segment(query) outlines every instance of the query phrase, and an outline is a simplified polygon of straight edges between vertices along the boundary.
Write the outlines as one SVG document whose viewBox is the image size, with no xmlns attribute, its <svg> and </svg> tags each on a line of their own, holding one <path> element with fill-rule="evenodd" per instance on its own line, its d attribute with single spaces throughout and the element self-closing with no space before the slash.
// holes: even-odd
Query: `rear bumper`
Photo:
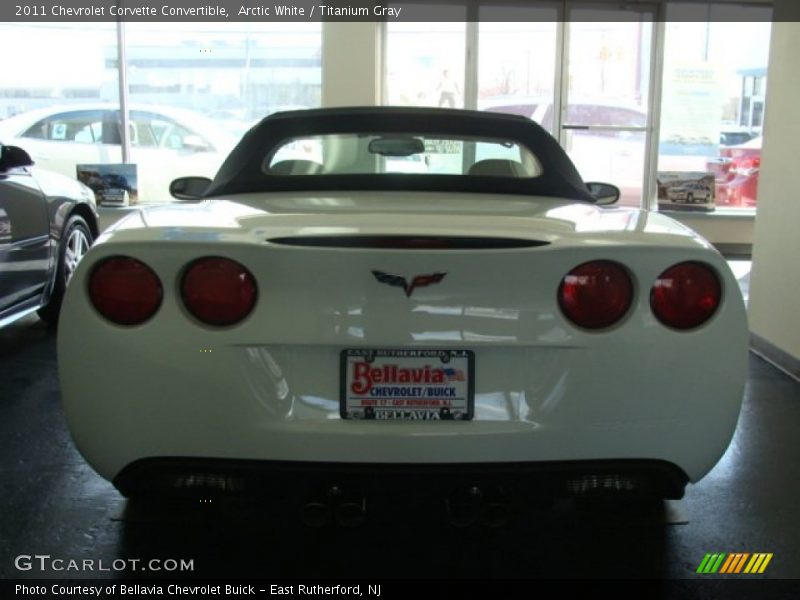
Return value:
<svg viewBox="0 0 800 600">
<path fill-rule="evenodd" d="M 536 498 L 566 496 L 599 495 L 628 492 L 673 499 L 682 498 L 688 479 L 686 473 L 673 463 L 657 460 L 609 460 L 451 464 L 366 464 L 243 460 L 203 458 L 148 458 L 131 463 L 118 474 L 112 483 L 126 496 L 161 494 L 165 496 L 196 498 L 236 495 L 281 498 L 291 495 L 309 497 L 334 486 L 368 495 L 391 493 L 392 488 L 413 488 L 436 494 L 446 494 L 460 486 L 499 487 L 513 494 Z"/>
<path fill-rule="evenodd" d="M 210 356 L 195 349 L 164 349 L 162 356 L 190 355 L 184 364 L 143 353 L 130 345 L 104 355 L 130 358 L 129 368 L 100 370 L 87 379 L 76 369 L 63 368 L 75 353 L 62 355 L 61 364 L 66 416 L 77 447 L 100 474 L 113 481 L 132 463 L 154 457 L 207 458 L 295 463 L 358 464 L 382 470 L 385 465 L 477 465 L 571 463 L 583 461 L 650 460 L 675 464 L 695 482 L 715 464 L 728 446 L 738 418 L 742 383 L 734 372 L 724 378 L 678 352 L 658 354 L 659 365 L 634 377 L 625 372 L 639 346 L 623 343 L 600 355 L 584 349 L 523 348 L 478 348 L 475 352 L 475 415 L 473 421 L 374 421 L 341 419 L 338 396 L 340 383 L 339 348 L 315 346 L 216 347 Z M 608 356 L 607 369 L 598 368 L 597 362 Z M 93 364 L 102 364 L 103 356 L 92 354 Z M 733 365 L 722 361 L 717 367 L 726 371 Z"/>
</svg>

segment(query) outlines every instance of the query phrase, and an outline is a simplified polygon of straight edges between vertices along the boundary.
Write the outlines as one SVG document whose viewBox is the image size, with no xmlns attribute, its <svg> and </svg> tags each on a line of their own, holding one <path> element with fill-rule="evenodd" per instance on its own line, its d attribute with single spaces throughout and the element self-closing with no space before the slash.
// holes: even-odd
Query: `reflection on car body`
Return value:
<svg viewBox="0 0 800 600">
<path fill-rule="evenodd" d="M 12 232 L 12 227 L 10 219 L 5 209 L 0 208 L 0 242 L 6 242 L 10 240 Z"/>
</svg>

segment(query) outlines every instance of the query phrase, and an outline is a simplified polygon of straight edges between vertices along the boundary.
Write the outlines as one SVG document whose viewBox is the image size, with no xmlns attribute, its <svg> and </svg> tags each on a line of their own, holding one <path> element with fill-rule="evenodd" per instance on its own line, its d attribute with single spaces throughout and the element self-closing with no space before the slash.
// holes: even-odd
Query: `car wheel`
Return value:
<svg viewBox="0 0 800 600">
<path fill-rule="evenodd" d="M 56 325 L 65 290 L 80 261 L 87 252 L 93 241 L 91 230 L 84 219 L 78 215 L 72 215 L 65 225 L 58 253 L 58 262 L 52 292 L 48 303 L 38 311 L 40 318 L 50 325 Z"/>
</svg>

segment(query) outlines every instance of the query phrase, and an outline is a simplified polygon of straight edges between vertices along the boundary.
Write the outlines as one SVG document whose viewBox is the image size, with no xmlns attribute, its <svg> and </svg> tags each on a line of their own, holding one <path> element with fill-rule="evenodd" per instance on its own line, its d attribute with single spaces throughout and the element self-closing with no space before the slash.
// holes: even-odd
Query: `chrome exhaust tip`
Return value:
<svg viewBox="0 0 800 600">
<path fill-rule="evenodd" d="M 323 495 L 314 498 L 303 506 L 302 511 L 303 522 L 310 527 L 323 527 L 332 522 L 341 527 L 349 528 L 358 527 L 366 521 L 367 513 L 365 496 L 361 493 L 346 491 L 338 486 L 330 486 Z"/>
</svg>

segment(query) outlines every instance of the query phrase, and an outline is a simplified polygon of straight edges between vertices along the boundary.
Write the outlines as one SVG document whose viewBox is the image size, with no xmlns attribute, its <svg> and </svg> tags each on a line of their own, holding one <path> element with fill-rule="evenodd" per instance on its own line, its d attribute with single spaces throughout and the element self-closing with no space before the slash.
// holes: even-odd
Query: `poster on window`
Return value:
<svg viewBox="0 0 800 600">
<path fill-rule="evenodd" d="M 716 206 L 715 199 L 715 180 L 714 175 L 706 172 L 680 172 L 658 171 L 657 176 L 658 198 L 658 206 L 660 210 L 714 211 Z"/>
<path fill-rule="evenodd" d="M 94 191 L 97 204 L 101 206 L 123 207 L 138 204 L 137 168 L 136 164 L 111 164 L 77 164 L 77 179 Z"/>
<path fill-rule="evenodd" d="M 676 156 L 716 156 L 719 142 L 722 116 L 723 97 L 718 69 L 706 62 L 667 65 L 665 70 L 660 127 L 660 154 Z"/>
</svg>

